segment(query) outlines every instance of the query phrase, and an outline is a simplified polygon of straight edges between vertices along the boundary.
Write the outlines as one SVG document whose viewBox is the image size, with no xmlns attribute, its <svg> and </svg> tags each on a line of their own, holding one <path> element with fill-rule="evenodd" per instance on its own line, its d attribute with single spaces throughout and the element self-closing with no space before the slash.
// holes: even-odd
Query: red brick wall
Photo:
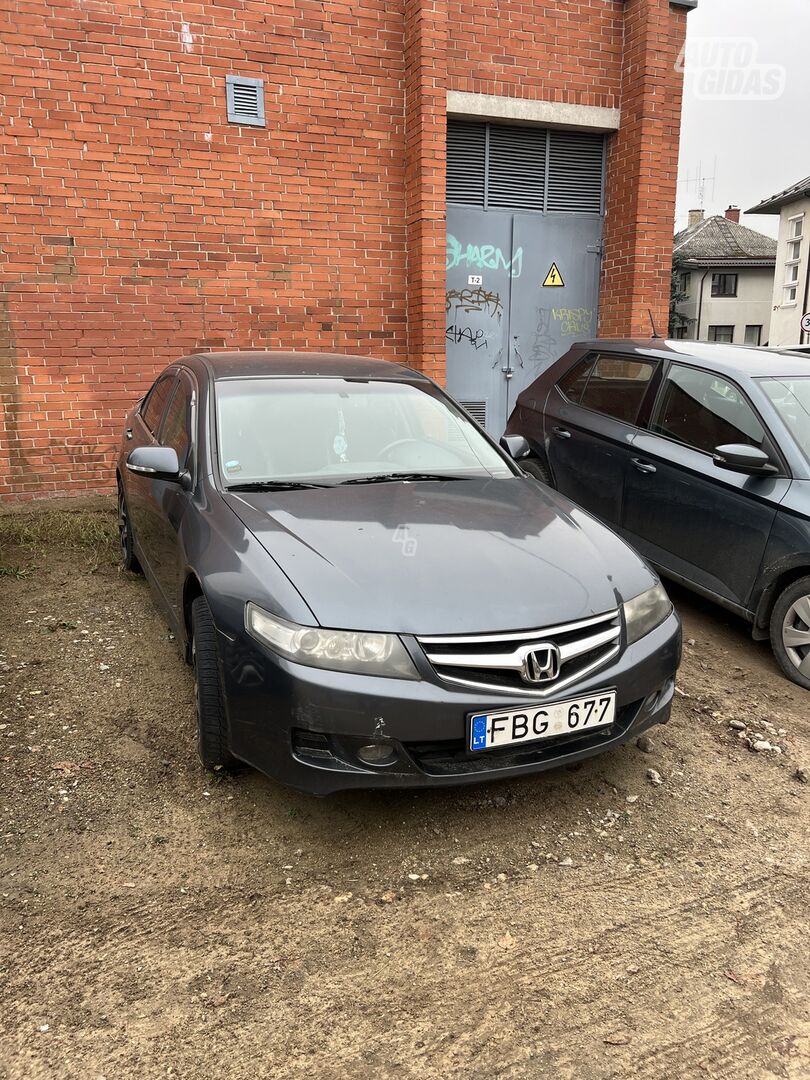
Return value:
<svg viewBox="0 0 810 1080">
<path fill-rule="evenodd" d="M 174 8 L 165 0 L 144 5 L 118 0 L 0 0 L 2 86 L 9 87 L 0 116 L 0 496 L 42 494 L 106 486 L 124 412 L 167 362 L 190 350 L 228 346 L 326 348 L 404 359 L 441 378 L 444 352 L 444 152 L 446 91 L 454 89 L 602 106 L 622 105 L 627 126 L 610 149 L 607 239 L 601 325 L 606 334 L 640 332 L 648 305 L 667 309 L 680 84 L 673 61 L 684 32 L 685 16 L 663 0 L 499 0 L 234 0 Z M 228 73 L 265 78 L 267 128 L 227 124 L 224 81 Z"/>
<path fill-rule="evenodd" d="M 451 26 L 448 49 L 448 65 L 451 88 L 456 90 L 613 108 L 619 105 L 622 50 L 624 0 L 448 0 Z"/>
<path fill-rule="evenodd" d="M 605 244 L 600 295 L 599 334 L 606 337 L 647 337 L 651 336 L 650 311 L 659 334 L 667 336 L 683 78 L 674 69 L 686 35 L 686 9 L 672 7 L 667 0 L 626 0 L 624 54 L 621 87 L 621 129 L 608 143 Z"/>
<path fill-rule="evenodd" d="M 402 4 L 390 0 L 235 2 L 179 6 L 110 0 L 53 3 L 4 0 L 2 82 L 14 82 L 0 115 L 2 224 L 0 228 L 0 387 L 6 403 L 0 438 L 0 493 L 42 492 L 99 486 L 110 481 L 109 465 L 125 411 L 165 363 L 191 350 L 224 346 L 335 348 L 401 359 L 406 355 L 405 275 L 406 271 Z M 227 73 L 266 78 L 266 129 L 227 124 L 224 82 Z M 184 17 L 193 39 L 185 52 L 182 39 Z"/>
</svg>

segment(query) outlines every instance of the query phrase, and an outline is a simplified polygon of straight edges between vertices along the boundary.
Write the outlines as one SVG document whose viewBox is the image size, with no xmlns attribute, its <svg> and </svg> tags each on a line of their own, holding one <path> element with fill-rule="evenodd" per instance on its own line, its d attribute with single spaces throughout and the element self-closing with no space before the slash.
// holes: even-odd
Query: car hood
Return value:
<svg viewBox="0 0 810 1080">
<path fill-rule="evenodd" d="M 419 634 L 474 633 L 540 627 L 602 613 L 649 587 L 656 580 L 648 567 L 622 539 L 578 507 L 530 478 L 517 477 L 436 482 L 402 482 L 280 492 L 224 494 L 226 501 L 293 583 L 322 627 Z"/>
</svg>

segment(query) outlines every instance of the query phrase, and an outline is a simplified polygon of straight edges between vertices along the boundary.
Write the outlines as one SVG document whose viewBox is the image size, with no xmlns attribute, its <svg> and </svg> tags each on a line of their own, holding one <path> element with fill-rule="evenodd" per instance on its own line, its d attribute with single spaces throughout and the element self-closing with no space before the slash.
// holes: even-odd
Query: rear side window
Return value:
<svg viewBox="0 0 810 1080">
<path fill-rule="evenodd" d="M 762 447 L 765 435 L 762 424 L 738 387 L 710 372 L 674 365 L 667 375 L 651 430 L 711 455 L 718 446 L 728 444 L 742 444 Z"/>
<path fill-rule="evenodd" d="M 657 367 L 657 362 L 612 354 L 600 354 L 593 362 L 579 402 L 584 407 L 631 425 L 636 423 L 641 406 Z"/>
<path fill-rule="evenodd" d="M 178 382 L 162 423 L 159 440 L 161 445 L 173 448 L 177 453 L 179 464 L 181 469 L 185 468 L 190 448 L 190 392 L 185 380 L 181 378 Z"/>
<path fill-rule="evenodd" d="M 566 398 L 574 404 L 579 404 L 591 371 L 596 361 L 595 357 L 589 356 L 569 370 L 563 378 L 559 381 L 558 386 Z"/>
<path fill-rule="evenodd" d="M 141 411 L 142 419 L 152 434 L 156 434 L 171 390 L 174 384 L 174 375 L 163 377 L 156 382 L 149 394 Z"/>
</svg>

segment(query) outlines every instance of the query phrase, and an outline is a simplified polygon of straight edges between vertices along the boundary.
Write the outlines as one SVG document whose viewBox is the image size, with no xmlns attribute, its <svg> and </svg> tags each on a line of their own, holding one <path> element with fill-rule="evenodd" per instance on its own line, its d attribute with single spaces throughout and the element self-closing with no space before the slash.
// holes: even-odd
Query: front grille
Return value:
<svg viewBox="0 0 810 1080">
<path fill-rule="evenodd" d="M 598 616 L 542 629 L 485 635 L 418 637 L 419 642 L 439 678 L 446 682 L 478 689 L 496 690 L 526 696 L 528 688 L 534 698 L 556 693 L 566 686 L 595 671 L 617 655 L 620 649 L 621 623 L 619 611 L 615 610 Z M 526 674 L 526 655 L 549 645 L 557 648 L 559 659 L 559 670 L 555 677 L 539 682 L 532 681 Z"/>
</svg>

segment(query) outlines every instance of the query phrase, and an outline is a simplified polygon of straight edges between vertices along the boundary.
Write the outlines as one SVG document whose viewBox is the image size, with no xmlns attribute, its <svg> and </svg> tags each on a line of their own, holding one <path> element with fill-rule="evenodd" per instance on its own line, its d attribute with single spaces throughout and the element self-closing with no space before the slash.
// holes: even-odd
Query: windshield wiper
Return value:
<svg viewBox="0 0 810 1080">
<path fill-rule="evenodd" d="M 278 491 L 322 488 L 330 485 L 299 481 L 277 481 L 267 480 L 228 485 L 226 490 L 230 491 L 247 492 Z"/>
<path fill-rule="evenodd" d="M 450 481 L 467 479 L 469 477 L 448 474 L 421 472 L 404 472 L 398 473 L 375 474 L 367 476 L 353 478 L 340 482 L 340 486 L 346 485 L 382 483 L 400 481 Z"/>
</svg>

